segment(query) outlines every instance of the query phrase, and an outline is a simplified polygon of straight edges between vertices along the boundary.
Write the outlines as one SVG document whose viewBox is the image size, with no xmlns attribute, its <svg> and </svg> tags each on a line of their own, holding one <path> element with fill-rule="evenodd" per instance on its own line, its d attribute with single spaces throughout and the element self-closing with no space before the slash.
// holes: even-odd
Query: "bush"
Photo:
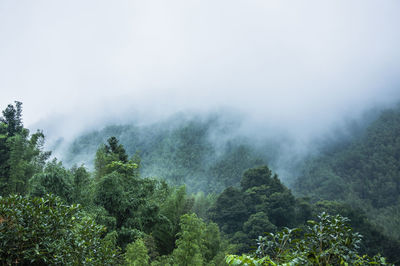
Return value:
<svg viewBox="0 0 400 266">
<path fill-rule="evenodd" d="M 347 225 L 348 219 L 339 215 L 331 216 L 323 212 L 319 217 L 319 221 L 310 221 L 303 235 L 300 229 L 290 229 L 286 228 L 278 233 L 269 233 L 267 236 L 258 238 L 258 248 L 254 256 L 242 255 L 243 256 L 231 255 L 226 256 L 226 262 L 230 265 L 367 265 L 371 264 L 376 265 L 387 265 L 385 259 L 378 255 L 371 258 L 365 255 L 360 256 L 357 252 L 361 239 L 361 235 L 352 231 L 352 229 Z"/>
<path fill-rule="evenodd" d="M 65 205 L 58 196 L 48 195 L 44 197 L 27 197 L 16 195 L 12 195 L 7 197 L 0 197 L 0 260 L 1 264 L 43 265 L 54 264 L 95 265 L 115 264 L 119 261 L 120 257 L 112 242 L 104 239 L 105 227 L 97 225 L 92 218 L 84 215 L 79 205 Z"/>
</svg>

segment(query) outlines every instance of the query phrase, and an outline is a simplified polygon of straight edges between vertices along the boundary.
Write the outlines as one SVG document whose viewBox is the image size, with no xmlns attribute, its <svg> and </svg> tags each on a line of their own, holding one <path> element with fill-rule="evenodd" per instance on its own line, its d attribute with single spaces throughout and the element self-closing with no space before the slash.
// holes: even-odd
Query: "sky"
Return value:
<svg viewBox="0 0 400 266">
<path fill-rule="evenodd" d="M 58 128 L 53 134 L 63 135 L 108 121 L 120 122 L 135 116 L 151 120 L 187 110 L 202 112 L 232 108 L 244 114 L 252 125 L 268 125 L 307 136 L 313 132 L 322 132 L 346 116 L 356 116 L 370 107 L 392 104 L 400 99 L 400 0 L 305 0 L 299 1 L 279 0 L 172 0 L 112 1 L 92 0 L 82 1 L 0 0 L 0 109 L 17 100 L 23 102 L 25 125 L 29 127 L 40 126 Z"/>
</svg>

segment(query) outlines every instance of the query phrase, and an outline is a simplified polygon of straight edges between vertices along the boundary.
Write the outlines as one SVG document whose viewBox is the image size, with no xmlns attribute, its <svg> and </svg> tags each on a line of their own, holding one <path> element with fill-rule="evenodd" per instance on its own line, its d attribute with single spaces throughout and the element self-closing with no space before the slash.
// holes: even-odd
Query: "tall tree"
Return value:
<svg viewBox="0 0 400 266">
<path fill-rule="evenodd" d="M 21 132 L 23 128 L 22 117 L 22 103 L 17 101 L 15 101 L 15 106 L 11 104 L 8 105 L 6 109 L 2 111 L 3 117 L 0 118 L 0 122 L 5 124 L 8 136 L 11 137 Z"/>
<path fill-rule="evenodd" d="M 128 156 L 122 144 L 121 143 L 120 145 L 118 140 L 114 135 L 107 140 L 108 144 L 105 145 L 105 149 L 107 154 L 110 154 L 115 155 L 116 159 L 124 163 L 126 163 L 128 160 Z"/>
<path fill-rule="evenodd" d="M 205 229 L 205 224 L 194 214 L 186 214 L 181 217 L 180 228 L 181 226 L 181 231 L 178 236 L 176 243 L 177 248 L 173 251 L 174 264 L 185 266 L 193 265 L 196 266 L 202 266 L 204 263 L 204 258 L 202 252 L 204 249 L 204 245 L 202 237 L 202 233 Z"/>
<path fill-rule="evenodd" d="M 44 137 L 43 133 L 38 131 L 30 136 L 29 129 L 23 128 L 22 119 L 22 103 L 16 102 L 16 106 L 10 105 L 3 111 L 3 117 L 0 118 L 0 195 L 7 195 L 11 193 L 18 193 L 23 194 L 27 193 L 28 181 L 35 173 L 39 173 L 42 169 L 46 160 L 50 157 L 50 152 L 43 152 Z"/>
<path fill-rule="evenodd" d="M 74 167 L 70 170 L 73 177 L 72 178 L 72 184 L 73 188 L 72 197 L 73 201 L 82 204 L 87 205 L 93 199 L 89 198 L 92 197 L 90 184 L 91 185 L 92 185 L 92 181 L 90 177 L 90 172 L 88 172 L 86 168 L 82 165 L 79 167 Z"/>
<path fill-rule="evenodd" d="M 125 255 L 125 259 L 127 266 L 140 266 L 149 265 L 149 260 L 150 258 L 148 254 L 148 251 L 143 240 L 139 237 L 138 239 L 131 243 L 127 245 L 127 247 Z"/>
<path fill-rule="evenodd" d="M 170 193 L 160 207 L 160 213 L 162 218 L 162 222 L 156 224 L 154 230 L 155 234 L 154 236 L 160 251 L 160 254 L 164 255 L 171 253 L 175 246 L 176 236 L 180 229 L 180 220 L 181 216 L 187 213 L 191 210 L 193 202 L 187 197 L 186 189 L 185 186 L 181 186 Z"/>
<path fill-rule="evenodd" d="M 213 221 L 217 222 L 221 228 L 224 233 L 231 234 L 241 230 L 244 222 L 248 219 L 249 213 L 248 206 L 246 206 L 245 194 L 241 190 L 231 187 L 227 187 L 218 197 L 216 201 L 215 205 L 210 211 L 210 215 Z"/>
<path fill-rule="evenodd" d="M 138 176 L 139 174 L 140 158 L 136 153 L 131 160 L 128 160 L 128 156 L 122 144 L 119 144 L 118 139 L 113 136 L 108 139 L 106 144 L 103 145 L 97 150 L 95 160 L 96 179 L 100 179 L 102 177 L 115 171 L 116 171 L 126 176 Z"/>
<path fill-rule="evenodd" d="M 71 172 L 64 168 L 61 162 L 57 161 L 57 159 L 55 159 L 47 164 L 43 172 L 34 175 L 30 180 L 30 194 L 34 196 L 44 196 L 49 193 L 54 194 L 58 196 L 67 202 L 71 203 L 73 199 L 73 178 Z"/>
</svg>

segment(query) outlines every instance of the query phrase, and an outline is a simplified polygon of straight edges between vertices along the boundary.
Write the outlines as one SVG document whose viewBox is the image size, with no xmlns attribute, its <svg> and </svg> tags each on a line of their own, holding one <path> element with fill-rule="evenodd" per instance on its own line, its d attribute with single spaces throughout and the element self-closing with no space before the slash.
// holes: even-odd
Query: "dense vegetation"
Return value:
<svg viewBox="0 0 400 266">
<path fill-rule="evenodd" d="M 41 198 L 35 197 L 26 197 L 14 195 L 0 199 L 0 255 L 2 264 L 42 265 L 47 264 L 69 264 L 102 265 L 118 263 L 120 261 L 118 253 L 112 240 L 104 237 L 105 227 L 96 224 L 93 219 L 83 213 L 78 205 L 67 205 L 57 197 L 49 195 Z"/>
<path fill-rule="evenodd" d="M 380 257 L 369 258 L 361 253 L 372 257 L 379 252 L 394 264 L 400 262 L 400 244 L 382 233 L 380 229 L 372 224 L 364 211 L 342 201 L 320 201 L 310 192 L 311 202 L 307 197 L 296 198 L 265 163 L 272 152 L 260 153 L 245 141 L 226 140 L 219 148 L 210 138 L 214 120 L 186 123 L 158 130 L 149 130 L 150 138 L 138 137 L 145 132 L 132 127 L 115 126 L 86 135 L 73 143 L 69 156 L 93 156 L 93 169 L 89 170 L 82 165 L 68 168 L 55 158 L 50 161 L 50 153 L 43 150 L 44 135 L 39 131 L 31 135 L 22 123 L 22 104 L 17 102 L 4 109 L 0 124 L 0 245 L 1 264 L 11 265 L 74 264 L 102 265 L 109 264 L 142 265 L 224 265 L 246 259 L 255 261 L 260 259 L 279 264 L 295 261 L 300 266 L 308 259 L 311 265 L 322 265 L 325 254 L 314 252 L 317 236 L 329 237 L 325 248 L 334 254 L 328 262 L 336 264 L 353 261 L 387 263 Z M 289 231 L 288 227 L 298 227 L 306 233 L 296 233 L 296 240 L 284 247 L 278 245 Z M 324 227 L 333 229 L 328 232 L 317 232 L 313 228 L 322 227 L 316 222 L 307 226 L 307 220 L 319 218 Z M 158 178 L 148 178 L 146 173 L 159 174 Z M 226 254 L 248 254 L 241 256 L 226 256 Z M 363 235 L 352 232 L 350 225 Z M 340 235 L 333 240 L 329 238 L 335 233 Z M 330 246 L 336 247 L 336 251 L 329 250 Z M 254 247 L 258 238 L 258 251 Z M 119 138 L 124 139 L 125 145 L 121 144 Z"/>
<path fill-rule="evenodd" d="M 264 237 L 259 236 L 257 243 L 258 247 L 254 256 L 242 255 L 243 256 L 233 255 L 227 256 L 226 260 L 229 265 L 382 265 L 386 264 L 385 258 L 378 255 L 371 258 L 366 255 L 360 256 L 357 251 L 361 242 L 361 238 L 360 234 L 354 232 L 347 224 L 348 219 L 339 215 L 331 216 L 323 212 L 318 217 L 319 221 L 308 221 L 309 225 L 307 225 L 304 233 L 300 228 L 290 229 L 286 228 L 278 233 L 270 233 Z"/>
<path fill-rule="evenodd" d="M 242 174 L 246 169 L 273 161 L 278 149 L 278 144 L 270 143 L 268 149 L 257 149 L 249 139 L 232 134 L 235 126 L 225 121 L 230 119 L 216 116 L 210 116 L 204 117 L 196 116 L 186 118 L 174 117 L 167 121 L 142 126 L 126 125 L 116 125 L 108 126 L 101 130 L 87 133 L 77 138 L 65 148 L 64 160 L 67 165 L 80 164 L 85 163 L 90 169 L 94 164 L 94 156 L 100 144 L 106 142 L 108 138 L 114 136 L 124 145 L 126 152 L 132 156 L 136 154 L 140 156 L 141 162 L 141 173 L 145 176 L 152 176 L 164 179 L 174 185 L 182 185 L 186 184 L 188 191 L 192 192 L 217 193 L 229 186 L 238 186 Z M 58 142 L 53 149 L 59 149 L 63 142 Z"/>
<path fill-rule="evenodd" d="M 322 154 L 306 160 L 294 187 L 295 191 L 299 194 L 306 195 L 314 201 L 321 200 L 337 200 L 346 203 L 355 208 L 361 208 L 366 212 L 369 219 L 377 225 L 381 225 L 387 235 L 400 239 L 400 133 L 400 107 L 383 111 L 378 118 L 369 125 L 364 131 L 345 145 L 337 145 L 325 149 Z"/>
</svg>

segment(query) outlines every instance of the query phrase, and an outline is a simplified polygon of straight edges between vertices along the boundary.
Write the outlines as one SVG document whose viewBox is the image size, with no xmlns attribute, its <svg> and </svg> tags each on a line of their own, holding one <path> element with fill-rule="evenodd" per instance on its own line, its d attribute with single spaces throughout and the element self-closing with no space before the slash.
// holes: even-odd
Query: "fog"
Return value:
<svg viewBox="0 0 400 266">
<path fill-rule="evenodd" d="M 0 109 L 16 100 L 23 101 L 25 125 L 31 128 L 42 128 L 50 138 L 70 137 L 84 130 L 110 123 L 155 121 L 186 110 L 200 113 L 235 109 L 243 120 L 241 131 L 246 134 L 268 135 L 273 131 L 294 135 L 298 146 L 306 148 L 309 139 L 325 133 L 345 120 L 358 117 L 369 108 L 391 105 L 399 101 L 400 91 L 400 1 L 394 0 L 276 1 L 272 0 L 168 1 L 22 1 L 2 0 L 0 4 Z"/>
</svg>

